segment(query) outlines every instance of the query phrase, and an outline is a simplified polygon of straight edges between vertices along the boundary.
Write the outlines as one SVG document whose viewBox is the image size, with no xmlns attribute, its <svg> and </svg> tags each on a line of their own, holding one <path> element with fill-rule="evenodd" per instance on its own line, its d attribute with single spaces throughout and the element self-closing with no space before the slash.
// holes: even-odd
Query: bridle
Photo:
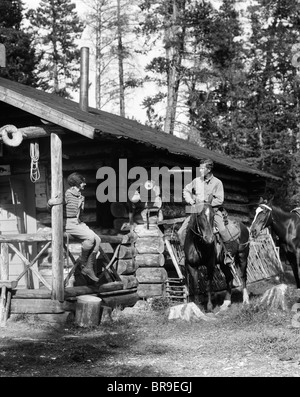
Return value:
<svg viewBox="0 0 300 397">
<path fill-rule="evenodd" d="M 194 213 L 195 220 L 194 225 L 195 225 L 197 230 L 196 231 L 194 227 L 190 227 L 191 232 L 195 235 L 199 237 L 200 241 L 203 241 L 204 239 L 203 231 L 202 230 L 199 224 L 198 217 L 199 213 Z"/>
<path fill-rule="evenodd" d="M 263 208 L 267 209 L 268 211 L 268 215 L 264 221 L 262 228 L 263 229 L 265 228 L 271 216 L 271 220 L 272 222 L 274 221 L 272 215 L 272 208 L 265 204 L 260 204 L 260 207 Z"/>
</svg>

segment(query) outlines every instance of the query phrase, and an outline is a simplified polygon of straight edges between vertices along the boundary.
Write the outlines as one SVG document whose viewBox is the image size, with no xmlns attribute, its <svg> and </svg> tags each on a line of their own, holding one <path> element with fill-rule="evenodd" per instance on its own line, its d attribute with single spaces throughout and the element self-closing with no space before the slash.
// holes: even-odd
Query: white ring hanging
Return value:
<svg viewBox="0 0 300 397">
<path fill-rule="evenodd" d="M 30 145 L 30 150 L 31 164 L 30 175 L 30 179 L 34 184 L 40 177 L 40 173 L 38 165 L 39 157 L 39 144 L 37 143 L 31 142 Z"/>
<path fill-rule="evenodd" d="M 23 139 L 23 136 L 21 132 L 13 125 L 6 125 L 0 129 L 0 134 L 2 135 L 3 143 L 9 146 L 15 147 L 20 145 Z"/>
</svg>

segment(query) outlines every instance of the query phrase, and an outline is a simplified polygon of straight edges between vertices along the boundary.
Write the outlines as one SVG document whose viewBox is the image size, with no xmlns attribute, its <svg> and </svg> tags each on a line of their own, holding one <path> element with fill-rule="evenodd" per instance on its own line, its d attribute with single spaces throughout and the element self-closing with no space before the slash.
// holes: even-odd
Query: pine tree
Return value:
<svg viewBox="0 0 300 397">
<path fill-rule="evenodd" d="M 34 45 L 36 49 L 38 64 L 36 71 L 38 79 L 38 86 L 47 92 L 51 92 L 63 97 L 71 98 L 71 93 L 79 89 L 80 50 L 77 46 L 75 41 L 80 38 L 84 27 L 75 9 L 76 5 L 69 0 L 41 0 L 39 7 L 36 10 L 32 9 L 28 11 L 27 17 L 29 18 L 31 25 L 29 29 L 34 38 Z"/>
<path fill-rule="evenodd" d="M 253 138 L 256 142 L 255 165 L 262 169 L 276 174 L 283 177 L 282 183 L 273 187 L 274 194 L 280 204 L 290 205 L 299 201 L 299 179 L 297 175 L 300 166 L 299 155 L 299 120 L 300 112 L 299 105 L 300 89 L 298 72 L 292 63 L 292 48 L 300 39 L 299 29 L 300 19 L 300 12 L 298 0 L 279 0 L 275 2 L 270 0 L 260 0 L 257 5 L 250 8 L 252 28 L 250 59 L 251 63 L 248 75 L 247 82 L 252 92 L 247 103 L 247 109 L 252 114 L 253 130 Z"/>
<path fill-rule="evenodd" d="M 96 73 L 95 86 L 96 90 L 96 107 L 102 109 L 110 107 L 114 110 L 118 105 L 120 115 L 126 116 L 126 101 L 133 89 L 139 86 L 141 81 L 135 55 L 138 50 L 138 44 L 134 33 L 133 32 L 137 22 L 136 6 L 135 5 L 136 0 L 132 1 L 124 0 L 90 0 L 87 2 L 91 9 L 87 17 L 87 24 L 90 29 L 92 38 L 94 38 Z"/>
<path fill-rule="evenodd" d="M 202 144 L 211 149 L 220 151 L 235 157 L 243 157 L 247 151 L 246 137 L 249 132 L 243 107 L 245 100 L 248 96 L 248 89 L 244 83 L 246 74 L 244 69 L 245 55 L 241 41 L 242 29 L 238 13 L 235 8 L 235 0 L 225 0 L 219 10 L 215 9 L 208 3 L 198 4 L 189 12 L 188 23 L 191 27 L 190 34 L 194 56 L 194 63 L 189 69 L 184 81 L 187 87 L 187 103 L 189 107 L 189 124 L 198 130 Z"/>
<path fill-rule="evenodd" d="M 160 54 L 155 56 L 147 65 L 146 71 L 151 73 L 153 77 L 147 76 L 148 80 L 151 80 L 157 84 L 159 88 L 159 92 L 155 95 L 146 97 L 143 103 L 147 111 L 150 125 L 163 129 L 166 133 L 173 134 L 176 127 L 176 114 L 180 92 L 180 86 L 183 76 L 184 70 L 183 63 L 185 56 L 186 35 L 185 14 L 188 1 L 184 0 L 145 0 L 140 5 L 142 11 L 144 12 L 145 18 L 140 30 L 146 37 L 146 41 L 150 42 L 149 37 L 154 47 L 158 42 L 161 50 Z M 164 101 L 165 113 L 163 117 L 157 115 L 155 111 L 155 105 Z"/>
<path fill-rule="evenodd" d="M 0 7 L 0 43 L 4 43 L 6 51 L 6 68 L 0 68 L 0 76 L 18 82 L 29 85 L 34 85 L 35 81 L 33 71 L 35 66 L 34 47 L 33 49 L 30 35 L 21 29 L 23 5 L 21 0 L 1 0 Z"/>
</svg>

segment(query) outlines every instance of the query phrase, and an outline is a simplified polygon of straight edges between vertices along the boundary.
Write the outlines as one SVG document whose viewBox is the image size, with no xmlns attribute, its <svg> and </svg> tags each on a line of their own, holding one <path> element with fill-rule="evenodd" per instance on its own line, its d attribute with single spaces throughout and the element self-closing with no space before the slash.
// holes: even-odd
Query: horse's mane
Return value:
<svg viewBox="0 0 300 397">
<path fill-rule="evenodd" d="M 212 208 L 210 203 L 202 202 L 198 204 L 197 204 L 201 209 L 200 211 L 196 212 L 196 211 L 191 213 L 190 221 L 189 223 L 190 225 L 194 225 L 197 221 L 197 215 L 201 214 L 203 211 L 205 207 Z"/>
<path fill-rule="evenodd" d="M 284 210 L 278 206 L 277 205 L 273 205 L 271 206 L 272 210 L 275 210 L 276 212 L 285 216 L 289 216 L 289 217 L 295 213 L 291 212 L 290 212 L 286 210 Z"/>
</svg>

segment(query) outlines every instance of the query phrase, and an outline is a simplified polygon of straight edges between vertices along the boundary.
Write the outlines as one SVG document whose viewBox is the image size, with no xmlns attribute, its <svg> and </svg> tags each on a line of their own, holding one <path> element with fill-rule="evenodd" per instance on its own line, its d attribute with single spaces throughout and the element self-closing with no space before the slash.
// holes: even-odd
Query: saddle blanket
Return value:
<svg viewBox="0 0 300 397">
<path fill-rule="evenodd" d="M 230 219 L 228 217 L 228 224 L 227 224 L 224 232 L 220 233 L 220 230 L 219 232 L 224 243 L 237 240 L 240 234 L 240 228 L 238 223 L 236 220 Z"/>
</svg>

